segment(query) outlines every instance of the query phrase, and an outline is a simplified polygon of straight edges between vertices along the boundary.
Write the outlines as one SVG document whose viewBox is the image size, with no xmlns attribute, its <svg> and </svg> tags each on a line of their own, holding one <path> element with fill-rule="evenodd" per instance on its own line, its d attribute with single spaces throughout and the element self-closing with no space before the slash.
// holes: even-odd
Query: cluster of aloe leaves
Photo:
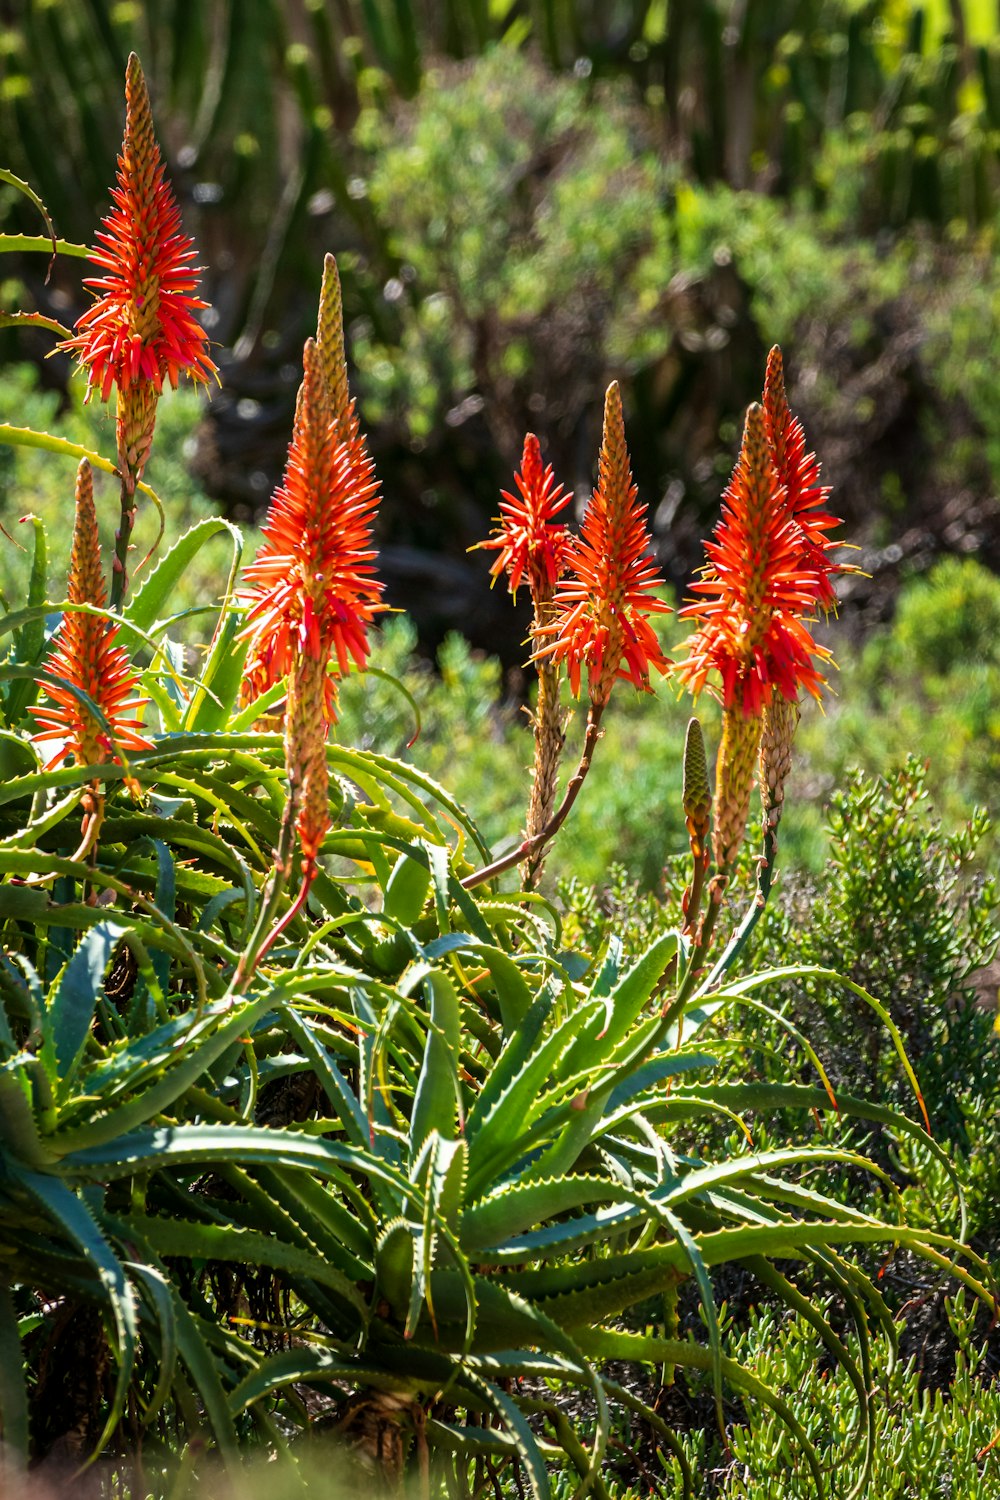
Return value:
<svg viewBox="0 0 1000 1500">
<path fill-rule="evenodd" d="M 153 748 L 99 772 L 108 796 L 98 849 L 75 860 L 80 792 L 95 768 L 41 769 L 28 714 L 46 670 L 46 624 L 62 606 L 45 598 L 46 542 L 39 524 L 29 601 L 4 621 L 0 750 L 0 1404 L 5 1465 L 29 1462 L 41 1355 L 58 1358 L 56 1331 L 76 1309 L 98 1309 L 112 1360 L 90 1453 L 178 1452 L 207 1435 L 227 1462 L 261 1442 L 291 1451 L 321 1403 L 351 1442 L 375 1431 L 385 1465 L 413 1462 L 428 1484 L 511 1471 L 534 1497 L 548 1496 L 554 1468 L 576 1471 L 580 1493 L 607 1494 L 602 1468 L 614 1407 L 624 1407 L 694 1486 L 675 1436 L 650 1403 L 608 1376 L 609 1361 L 704 1372 L 717 1394 L 734 1389 L 787 1424 L 822 1494 L 832 1456 L 816 1452 L 786 1398 L 724 1352 L 715 1308 L 712 1271 L 739 1261 L 778 1302 L 810 1323 L 858 1399 L 847 1442 L 871 1456 L 872 1337 L 894 1335 L 890 1312 L 851 1247 L 903 1247 L 952 1273 L 989 1305 L 988 1269 L 956 1236 L 865 1214 L 822 1192 L 822 1169 L 875 1168 L 850 1149 L 813 1143 L 812 1112 L 836 1109 L 914 1136 L 948 1165 L 922 1127 L 874 1103 L 832 1097 L 816 1058 L 816 1085 L 735 1083 L 713 1058 L 711 1036 L 730 1005 L 762 1005 L 768 985 L 797 973 L 842 984 L 827 971 L 781 969 L 733 979 L 758 903 L 707 976 L 691 975 L 685 937 L 666 931 L 628 965 L 617 942 L 588 957 L 563 950 L 559 911 L 539 893 L 460 884 L 489 854 L 464 808 L 409 763 L 331 743 L 332 827 L 307 909 L 293 918 L 245 991 L 235 976 L 269 871 L 286 796 L 282 740 L 238 701 L 245 647 L 232 594 L 243 548 L 237 528 L 203 521 L 170 549 L 124 609 L 121 634 L 142 663 Z M 170 608 L 179 578 L 207 539 L 222 532 L 231 538 L 232 564 L 211 642 L 194 676 Z M 799 1105 L 805 1144 L 755 1151 L 753 1113 Z M 743 1145 L 716 1161 L 693 1155 L 691 1125 L 707 1115 L 742 1123 Z M 704 1338 L 681 1329 L 676 1312 L 687 1282 L 701 1305 Z M 62 463 L 73 445 L 5 427 L 6 440 L 44 443 Z"/>
</svg>

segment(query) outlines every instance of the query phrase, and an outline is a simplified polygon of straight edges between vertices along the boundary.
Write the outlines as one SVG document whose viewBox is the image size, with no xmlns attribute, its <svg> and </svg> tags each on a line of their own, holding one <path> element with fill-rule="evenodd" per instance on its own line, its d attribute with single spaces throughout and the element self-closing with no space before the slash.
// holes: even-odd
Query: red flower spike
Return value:
<svg viewBox="0 0 1000 1500">
<path fill-rule="evenodd" d="M 836 545 L 826 534 L 842 522 L 824 509 L 832 488 L 820 484 L 820 465 L 815 454 L 806 452 L 805 434 L 801 422 L 791 414 L 786 397 L 781 349 L 774 345 L 768 357 L 763 398 L 766 434 L 778 482 L 785 488 L 787 511 L 801 529 L 801 547 L 806 564 L 817 573 L 820 583 L 817 602 L 825 611 L 836 607 L 836 596 L 831 580 L 833 576 L 850 570 L 829 560 L 829 552 Z"/>
<path fill-rule="evenodd" d="M 129 56 L 126 79 L 126 124 L 112 208 L 96 237 L 98 245 L 89 258 L 104 274 L 86 281 L 98 300 L 78 319 L 75 335 L 59 346 L 76 353 L 88 373 L 88 399 L 95 389 L 106 402 L 114 385 L 123 396 L 145 382 L 159 395 L 165 376 L 175 388 L 181 372 L 202 383 L 215 373 L 215 365 L 207 353 L 208 337 L 193 315 L 207 305 L 197 297 L 193 242 L 181 232 L 180 210 L 167 181 L 155 137 L 147 90 L 137 55 Z"/>
<path fill-rule="evenodd" d="M 557 616 L 545 632 L 553 638 L 535 654 L 566 663 L 572 692 L 578 696 L 585 666 L 592 703 L 606 704 L 616 679 L 630 680 L 639 690 L 649 690 L 650 670 L 664 671 L 669 667 L 647 616 L 656 613 L 669 613 L 669 606 L 652 592 L 664 584 L 649 550 L 651 541 L 646 524 L 646 507 L 638 503 L 629 463 L 619 386 L 616 381 L 607 389 L 598 482 L 584 516 L 580 537 L 572 540 L 567 555 L 569 576 L 557 587 L 554 603 Z"/>
<path fill-rule="evenodd" d="M 380 600 L 383 586 L 375 576 L 371 531 L 379 487 L 352 414 L 351 441 L 337 441 L 336 424 L 318 347 L 312 339 L 305 345 L 305 371 L 284 478 L 272 499 L 258 556 L 244 573 L 250 588 L 241 591 L 251 643 L 247 672 L 251 699 L 288 674 L 298 653 L 328 664 L 334 658 L 333 674 L 324 673 L 323 714 L 327 724 L 336 720 L 336 680 L 348 672 L 352 662 L 364 669 L 369 653 L 367 628 L 383 606 Z"/>
<path fill-rule="evenodd" d="M 532 597 L 535 602 L 551 599 L 554 587 L 565 571 L 571 536 L 565 525 L 553 519 L 572 499 L 555 480 L 552 465 L 544 466 L 538 437 L 529 432 L 525 437 L 520 472 L 514 475 L 518 496 L 503 490 L 498 530 L 478 547 L 500 551 L 490 570 L 494 578 L 507 571 L 510 591 L 515 596 L 523 577 L 527 576 Z"/>
<path fill-rule="evenodd" d="M 46 770 L 61 763 L 71 753 L 77 765 L 96 765 L 107 762 L 120 763 L 119 752 L 151 748 L 136 714 L 148 700 L 131 697 L 138 684 L 125 649 L 114 644 L 119 628 L 101 617 L 67 609 L 56 634 L 46 668 L 63 683 L 40 680 L 44 701 L 32 710 L 40 729 L 32 738 L 36 742 L 62 741 L 46 765 Z M 76 485 L 76 513 L 68 591 L 69 603 L 106 607 L 106 593 L 102 574 L 92 475 L 89 463 L 84 459 L 79 466 Z M 72 689 L 87 694 L 106 722 L 93 713 Z"/>
<path fill-rule="evenodd" d="M 811 556 L 804 553 L 802 527 L 788 512 L 786 492 L 778 479 L 768 443 L 763 409 L 755 404 L 748 409 L 740 456 L 723 500 L 723 512 L 712 542 L 705 544 L 709 564 L 691 590 L 705 597 L 682 609 L 681 616 L 699 621 L 699 628 L 685 643 L 688 655 L 673 669 L 696 696 L 714 670 L 721 678 L 721 698 L 725 709 L 737 708 L 747 718 L 758 718 L 775 690 L 791 702 L 801 687 L 818 699 L 824 679 L 814 663 L 831 660 L 829 651 L 817 646 L 801 616 L 813 613 L 825 583 Z"/>
</svg>

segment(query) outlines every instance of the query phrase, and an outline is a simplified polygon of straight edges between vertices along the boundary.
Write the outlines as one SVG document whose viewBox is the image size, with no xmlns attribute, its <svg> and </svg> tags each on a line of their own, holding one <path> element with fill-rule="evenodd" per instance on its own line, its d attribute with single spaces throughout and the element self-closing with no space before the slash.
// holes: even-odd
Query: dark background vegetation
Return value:
<svg viewBox="0 0 1000 1500">
<path fill-rule="evenodd" d="M 538 431 L 561 478 L 584 492 L 591 481 L 603 387 L 622 379 L 635 471 L 651 511 L 660 560 L 675 587 L 689 576 L 730 466 L 742 409 L 758 390 L 767 346 L 784 343 L 793 395 L 870 578 L 849 586 L 867 621 L 887 616 L 898 580 L 944 550 L 1000 564 L 1000 429 L 993 370 L 1000 320 L 995 244 L 1000 126 L 1000 45 L 994 0 L 309 0 L 9 0 L 0 6 L 0 136 L 9 165 L 42 192 L 62 236 L 88 242 L 103 211 L 121 130 L 123 61 L 132 47 L 143 57 L 162 145 L 202 258 L 221 377 L 193 463 L 207 490 L 237 519 L 259 516 L 281 467 L 304 338 L 313 315 L 323 251 L 334 249 L 342 269 L 355 379 L 383 480 L 382 563 L 394 601 L 412 611 L 427 649 L 453 627 L 516 662 L 524 623 L 480 587 L 486 566 L 465 549 L 484 534 L 528 428 Z M 32 301 L 68 320 L 80 311 L 79 264 L 63 263 L 46 289 L 39 260 L 21 267 Z M 41 358 L 49 346 L 13 332 L 1 335 L 4 356 Z M 6 228 L 37 229 L 26 203 L 2 197 Z M 69 369 L 60 357 L 43 364 L 43 379 L 62 385 Z"/>
</svg>

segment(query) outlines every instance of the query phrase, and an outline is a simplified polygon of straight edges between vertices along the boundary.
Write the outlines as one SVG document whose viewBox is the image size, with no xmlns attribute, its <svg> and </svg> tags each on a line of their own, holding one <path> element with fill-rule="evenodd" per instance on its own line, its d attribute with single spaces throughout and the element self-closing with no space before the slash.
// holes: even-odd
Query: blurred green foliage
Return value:
<svg viewBox="0 0 1000 1500">
<path fill-rule="evenodd" d="M 32 514 L 41 518 L 55 543 L 72 535 L 75 470 L 71 460 L 55 458 L 41 448 L 0 446 L 0 521 L 12 539 L 0 541 L 0 596 L 9 608 L 24 603 L 31 560 L 30 538 L 18 536 L 18 522 Z M 173 534 L 216 512 L 190 473 L 191 433 L 203 413 L 199 396 L 187 386 L 175 391 L 165 390 L 157 410 L 155 455 L 146 476 L 164 507 L 167 528 Z M 16 425 L 47 433 L 57 429 L 67 440 L 108 457 L 116 452 L 114 413 L 99 403 L 83 404 L 84 379 L 74 380 L 68 403 L 62 403 L 56 392 L 39 389 L 37 372 L 29 365 L 8 365 L 0 375 L 0 404 Z M 225 585 L 224 554 L 210 545 L 202 551 L 173 602 L 177 613 L 217 605 Z M 140 494 L 133 557 L 143 560 L 156 541 L 161 521 L 152 502 Z M 47 598 L 59 601 L 65 597 L 67 557 L 62 546 L 51 547 Z M 113 547 L 114 503 L 98 506 L 104 548 Z M 112 496 L 114 479 L 97 471 L 94 489 Z M 135 568 L 137 583 L 143 580 L 143 569 Z M 192 633 L 200 633 L 195 619 Z"/>
<path fill-rule="evenodd" d="M 389 676 L 351 677 L 342 687 L 338 736 L 346 742 L 406 756 L 439 781 L 447 783 L 462 806 L 477 808 L 477 822 L 487 842 L 499 852 L 519 839 L 527 804 L 532 743 L 524 714 L 513 700 L 502 696 L 502 672 L 496 660 L 472 651 L 462 636 L 450 634 L 437 656 L 437 672 L 414 654 L 416 635 L 411 621 L 401 617 L 384 626 L 373 653 L 373 664 Z M 623 685 L 618 691 L 586 789 L 546 863 L 550 878 L 575 876 L 587 885 L 602 881 L 614 859 L 623 859 L 647 889 L 657 887 L 663 861 L 686 842 L 681 804 L 681 756 L 686 717 L 668 691 L 643 699 Z M 584 715 L 578 708 L 568 731 L 566 760 L 578 753 Z M 407 748 L 416 728 L 412 707 L 392 681 L 396 678 L 420 709 L 421 731 L 411 748 Z"/>
<path fill-rule="evenodd" d="M 996 625 L 1000 614 L 1000 580 L 973 559 L 946 558 L 903 587 L 892 626 L 875 632 L 862 648 L 842 652 L 839 697 L 828 704 L 825 717 L 810 709 L 804 714 L 800 742 L 812 773 L 829 786 L 842 784 L 849 768 L 860 768 L 870 773 L 901 762 L 912 751 L 928 762 L 928 783 L 941 813 L 954 822 L 968 816 L 975 801 L 993 807 L 1000 764 L 1000 655 Z M 983 849 L 995 863 L 997 846 L 994 835 Z"/>
<path fill-rule="evenodd" d="M 540 65 L 509 49 L 496 49 L 471 68 L 438 70 L 427 77 L 418 105 L 399 124 L 374 107 L 363 114 L 357 132 L 371 159 L 370 197 L 403 273 L 390 287 L 396 315 L 387 340 L 377 342 L 364 326 L 354 348 L 366 389 L 366 409 L 374 423 L 401 416 L 411 438 L 425 438 L 447 410 L 473 391 L 491 393 L 483 415 L 504 450 L 517 443 L 543 401 L 549 421 L 571 426 L 588 404 L 599 399 L 607 368 L 633 369 L 666 352 L 670 324 L 655 316 L 671 267 L 668 177 L 642 117 L 620 87 L 588 88 L 578 79 L 549 76 Z M 408 357 L 394 359 L 397 343 Z"/>
</svg>

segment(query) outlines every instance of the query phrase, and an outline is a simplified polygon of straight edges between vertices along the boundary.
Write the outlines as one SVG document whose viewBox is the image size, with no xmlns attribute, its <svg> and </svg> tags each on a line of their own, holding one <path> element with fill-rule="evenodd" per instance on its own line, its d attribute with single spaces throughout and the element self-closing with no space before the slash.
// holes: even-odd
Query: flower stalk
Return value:
<svg viewBox="0 0 1000 1500">
<path fill-rule="evenodd" d="M 615 381 L 606 392 L 598 481 L 584 516 L 580 536 L 566 543 L 564 577 L 556 583 L 550 609 L 536 624 L 534 662 L 566 668 L 573 697 L 579 697 L 585 669 L 590 703 L 581 756 L 558 807 L 539 828 L 508 853 L 462 881 L 469 890 L 526 859 L 536 871 L 545 848 L 564 823 L 589 772 L 601 733 L 601 721 L 616 681 L 621 678 L 648 692 L 651 670 L 664 671 L 668 665 L 648 617 L 670 609 L 654 592 L 663 582 L 651 556 L 645 506 L 638 503 L 627 450 L 620 390 Z M 512 584 L 522 576 L 512 571 Z M 503 565 L 503 552 L 494 570 Z"/>
<path fill-rule="evenodd" d="M 89 258 L 102 274 L 84 281 L 97 299 L 77 321 L 75 334 L 60 346 L 76 355 L 88 374 L 87 400 L 96 391 L 105 403 L 116 390 L 116 427 L 122 513 L 115 541 L 111 595 L 111 609 L 120 610 L 128 585 L 128 551 L 136 515 L 135 490 L 148 461 L 154 436 L 157 404 L 166 378 L 175 389 L 181 374 L 204 384 L 217 370 L 207 351 L 209 338 L 194 316 L 207 305 L 197 297 L 193 242 L 181 232 L 179 207 L 168 183 L 156 140 L 147 88 L 138 56 L 129 56 L 126 74 L 126 123 L 112 205 Z"/>
<path fill-rule="evenodd" d="M 120 764 L 123 751 L 150 749 L 139 714 L 149 700 L 132 696 L 139 684 L 124 647 L 116 644 L 119 627 L 110 623 L 101 612 L 107 608 L 91 467 L 84 459 L 77 469 L 73 539 L 67 591 L 68 604 L 45 665 L 46 676 L 39 679 L 43 697 L 32 713 L 39 727 L 32 737 L 35 743 L 55 746 L 45 769 L 52 769 L 71 756 L 76 765 Z M 81 845 L 75 857 L 83 858 L 94 846 L 103 816 L 104 800 L 100 781 L 96 778 L 85 786 L 81 800 L 84 816 Z"/>
<path fill-rule="evenodd" d="M 685 764 L 685 806 L 696 871 L 683 902 L 686 933 L 695 939 L 671 1007 L 682 1004 L 692 991 L 708 953 L 726 889 L 743 843 L 755 773 L 760 784 L 763 810 L 763 844 L 754 899 L 739 929 L 739 948 L 745 943 L 769 892 L 802 688 L 818 699 L 825 682 L 821 669 L 831 660 L 829 652 L 816 644 L 807 625 L 818 609 L 836 605 L 832 577 L 843 568 L 829 560 L 834 543 L 828 533 L 839 523 L 824 508 L 830 490 L 819 483 L 819 463 L 806 449 L 802 424 L 788 410 L 780 348 L 769 355 L 762 404 L 748 408 L 739 458 L 723 500 L 723 514 L 712 541 L 706 544 L 707 564 L 692 590 L 698 597 L 681 612 L 698 623 L 674 671 L 695 696 L 710 682 L 723 707 L 722 738 L 717 760 L 712 845 L 715 874 L 708 882 L 709 905 L 699 925 L 695 919 L 702 894 L 696 851 L 700 847 L 688 805 L 688 768 Z M 729 946 L 727 964 L 738 951 Z"/>
<path fill-rule="evenodd" d="M 520 471 L 514 475 L 517 494 L 502 491 L 501 514 L 496 532 L 479 546 L 500 552 L 491 569 L 492 581 L 506 571 L 510 592 L 515 598 L 519 584 L 526 578 L 533 602 L 532 645 L 537 652 L 554 618 L 554 589 L 566 570 L 570 535 L 565 525 L 554 519 L 571 499 L 555 481 L 552 465 L 544 466 L 538 438 L 530 432 L 525 437 Z M 559 766 L 565 738 L 560 696 L 562 670 L 550 660 L 536 660 L 538 685 L 536 707 L 532 720 L 534 745 L 531 791 L 526 824 L 527 841 L 534 840 L 550 820 L 555 802 Z M 528 859 L 524 880 L 525 888 L 532 889 L 540 877 L 544 859 L 544 845 L 537 844 Z"/>
<path fill-rule="evenodd" d="M 240 597 L 247 611 L 243 635 L 250 640 L 243 699 L 251 702 L 275 683 L 285 680 L 284 733 L 288 795 L 272 869 L 254 933 L 233 980 L 237 991 L 245 988 L 260 960 L 303 907 L 317 873 L 323 839 L 330 826 L 326 748 L 330 726 L 337 721 L 337 682 L 354 666 L 363 670 L 369 655 L 368 627 L 381 606 L 382 587 L 375 575 L 372 528 L 379 491 L 347 386 L 339 277 L 333 256 L 326 256 L 317 335 L 305 343 L 303 377 L 284 477 L 272 499 L 257 557 L 246 569 Z M 299 890 L 289 909 L 278 917 L 283 892 L 292 876 L 296 845 L 299 852 Z"/>
<path fill-rule="evenodd" d="M 588 715 L 583 747 L 578 764 L 567 785 L 559 806 L 540 830 L 531 837 L 527 837 L 514 848 L 485 867 L 464 878 L 461 882 L 464 889 L 473 889 L 525 860 L 538 856 L 559 830 L 571 811 L 591 767 L 595 750 L 601 735 L 601 723 L 606 703 L 591 703 Z"/>
</svg>

